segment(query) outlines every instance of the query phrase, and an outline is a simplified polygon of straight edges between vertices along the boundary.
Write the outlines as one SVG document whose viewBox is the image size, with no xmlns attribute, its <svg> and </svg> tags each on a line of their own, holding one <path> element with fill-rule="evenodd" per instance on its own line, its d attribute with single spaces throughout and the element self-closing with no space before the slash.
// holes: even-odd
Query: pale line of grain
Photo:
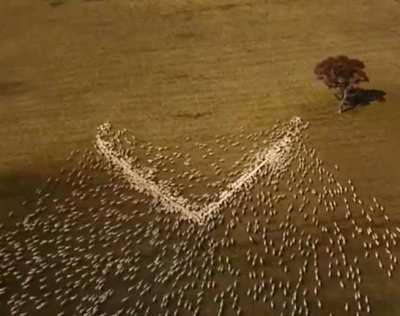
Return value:
<svg viewBox="0 0 400 316">
<path fill-rule="evenodd" d="M 100 137 L 97 137 L 96 144 L 98 149 L 113 166 L 118 168 L 124 176 L 136 191 L 150 195 L 162 204 L 165 209 L 169 211 L 181 214 L 189 219 L 197 222 L 200 220 L 200 216 L 196 212 L 189 210 L 192 206 L 187 200 L 182 197 L 176 197 L 172 195 L 168 189 L 160 186 L 153 181 L 149 179 L 143 174 L 143 170 L 136 169 L 132 167 L 128 160 L 118 156 L 113 150 L 109 143 Z"/>
<path fill-rule="evenodd" d="M 299 118 L 295 118 L 290 121 L 290 125 L 293 129 L 285 133 L 280 139 L 276 141 L 268 148 L 256 154 L 256 158 L 254 164 L 243 173 L 238 179 L 228 186 L 228 189 L 220 193 L 218 200 L 207 205 L 200 209 L 194 204 L 190 204 L 183 196 L 174 197 L 166 187 L 162 187 L 150 179 L 146 177 L 143 170 L 132 168 L 129 160 L 122 157 L 112 149 L 112 143 L 103 139 L 99 132 L 96 138 L 96 142 L 97 148 L 114 167 L 118 168 L 132 186 L 139 192 L 144 192 L 151 196 L 162 204 L 167 211 L 177 213 L 192 221 L 203 224 L 223 207 L 224 203 L 229 202 L 233 196 L 244 188 L 248 189 L 255 183 L 257 178 L 269 167 L 268 171 L 273 174 L 284 168 L 288 164 L 290 150 L 294 139 L 298 135 L 302 128 L 302 123 Z M 99 130 L 104 130 L 108 129 L 100 126 Z"/>
</svg>

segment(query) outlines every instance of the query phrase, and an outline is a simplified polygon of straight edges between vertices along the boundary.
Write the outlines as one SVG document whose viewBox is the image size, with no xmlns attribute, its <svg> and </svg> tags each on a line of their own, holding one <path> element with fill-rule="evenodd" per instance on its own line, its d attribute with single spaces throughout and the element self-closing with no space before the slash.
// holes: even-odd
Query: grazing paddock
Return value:
<svg viewBox="0 0 400 316">
<path fill-rule="evenodd" d="M 238 0 L 166 1 L 0 0 L 0 274 L 0 315 L 175 315 L 261 314 L 286 315 L 396 315 L 400 313 L 398 277 L 400 184 L 399 30 L 400 8 L 398 1 L 279 1 Z M 312 74 L 316 63 L 329 55 L 344 54 L 364 61 L 371 82 L 364 88 L 386 91 L 386 103 L 375 103 L 336 115 L 336 101 Z M 105 121 L 112 121 L 121 142 L 123 157 L 96 143 L 96 129 Z M 291 141 L 283 136 L 291 117 L 298 117 L 311 125 Z M 197 218 L 197 223 L 180 218 L 179 212 Z M 178 212 L 167 213 L 171 207 Z"/>
</svg>

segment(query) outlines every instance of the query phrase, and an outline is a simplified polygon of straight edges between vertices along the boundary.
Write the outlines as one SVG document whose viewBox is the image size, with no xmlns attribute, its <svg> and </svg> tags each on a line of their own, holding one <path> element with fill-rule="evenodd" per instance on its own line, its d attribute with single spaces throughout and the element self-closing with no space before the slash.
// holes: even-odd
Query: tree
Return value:
<svg viewBox="0 0 400 316">
<path fill-rule="evenodd" d="M 346 109 L 345 106 L 352 106 L 351 102 L 349 101 L 359 89 L 356 87 L 362 82 L 367 82 L 370 80 L 364 70 L 365 66 L 363 62 L 359 60 L 349 58 L 343 55 L 340 55 L 336 57 L 329 57 L 323 60 L 316 65 L 314 72 L 319 80 L 322 80 L 329 89 L 333 89 L 336 97 L 340 101 L 339 106 L 339 113 Z"/>
</svg>

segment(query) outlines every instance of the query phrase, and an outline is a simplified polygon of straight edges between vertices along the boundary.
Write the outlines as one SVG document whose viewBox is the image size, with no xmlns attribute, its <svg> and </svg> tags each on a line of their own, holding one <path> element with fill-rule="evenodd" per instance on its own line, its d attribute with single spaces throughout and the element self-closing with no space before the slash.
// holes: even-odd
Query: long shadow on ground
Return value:
<svg viewBox="0 0 400 316">
<path fill-rule="evenodd" d="M 355 107 L 368 105 L 375 101 L 384 102 L 386 101 L 385 97 L 386 93 L 382 90 L 376 89 L 371 89 L 355 88 L 348 97 L 346 102 L 347 104 L 343 111 L 346 111 L 354 109 Z"/>
</svg>

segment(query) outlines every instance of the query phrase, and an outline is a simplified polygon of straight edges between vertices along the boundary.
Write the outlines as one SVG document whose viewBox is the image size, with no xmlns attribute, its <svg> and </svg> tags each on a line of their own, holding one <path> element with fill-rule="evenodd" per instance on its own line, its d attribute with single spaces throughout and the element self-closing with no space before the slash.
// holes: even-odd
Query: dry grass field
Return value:
<svg viewBox="0 0 400 316">
<path fill-rule="evenodd" d="M 201 0 L 85 0 L 1 0 L 0 5 L 0 221 L 7 224 L 9 211 L 13 210 L 17 219 L 30 212 L 20 202 L 34 198 L 35 190 L 64 166 L 66 157 L 72 150 L 93 148 L 97 126 L 108 120 L 119 128 L 125 128 L 141 141 L 167 147 L 184 146 L 187 136 L 195 142 L 210 143 L 218 134 L 237 138 L 244 131 L 248 134 L 270 128 L 278 121 L 287 121 L 296 115 L 310 123 L 308 142 L 317 149 L 319 157 L 332 166 L 338 163 L 342 179 L 352 179 L 360 196 L 367 199 L 375 195 L 395 224 L 399 220 L 400 190 L 400 2 L 396 0 L 367 1 L 287 0 Z M 384 90 L 387 94 L 386 103 L 375 103 L 338 115 L 335 100 L 327 89 L 315 79 L 313 72 L 314 65 L 326 56 L 344 54 L 364 61 L 371 81 L 366 87 Z M 377 273 L 366 286 L 366 291 L 373 293 L 373 315 L 400 315 L 400 284 Z M 222 153 L 224 159 L 230 161 L 236 158 L 235 148 Z M 340 290 L 329 293 L 334 304 L 340 301 Z M 197 168 L 206 169 L 209 162 L 199 159 Z M 0 315 L 10 313 L 5 306 L 0 306 Z M 344 315 L 335 310 L 335 315 Z"/>
</svg>

